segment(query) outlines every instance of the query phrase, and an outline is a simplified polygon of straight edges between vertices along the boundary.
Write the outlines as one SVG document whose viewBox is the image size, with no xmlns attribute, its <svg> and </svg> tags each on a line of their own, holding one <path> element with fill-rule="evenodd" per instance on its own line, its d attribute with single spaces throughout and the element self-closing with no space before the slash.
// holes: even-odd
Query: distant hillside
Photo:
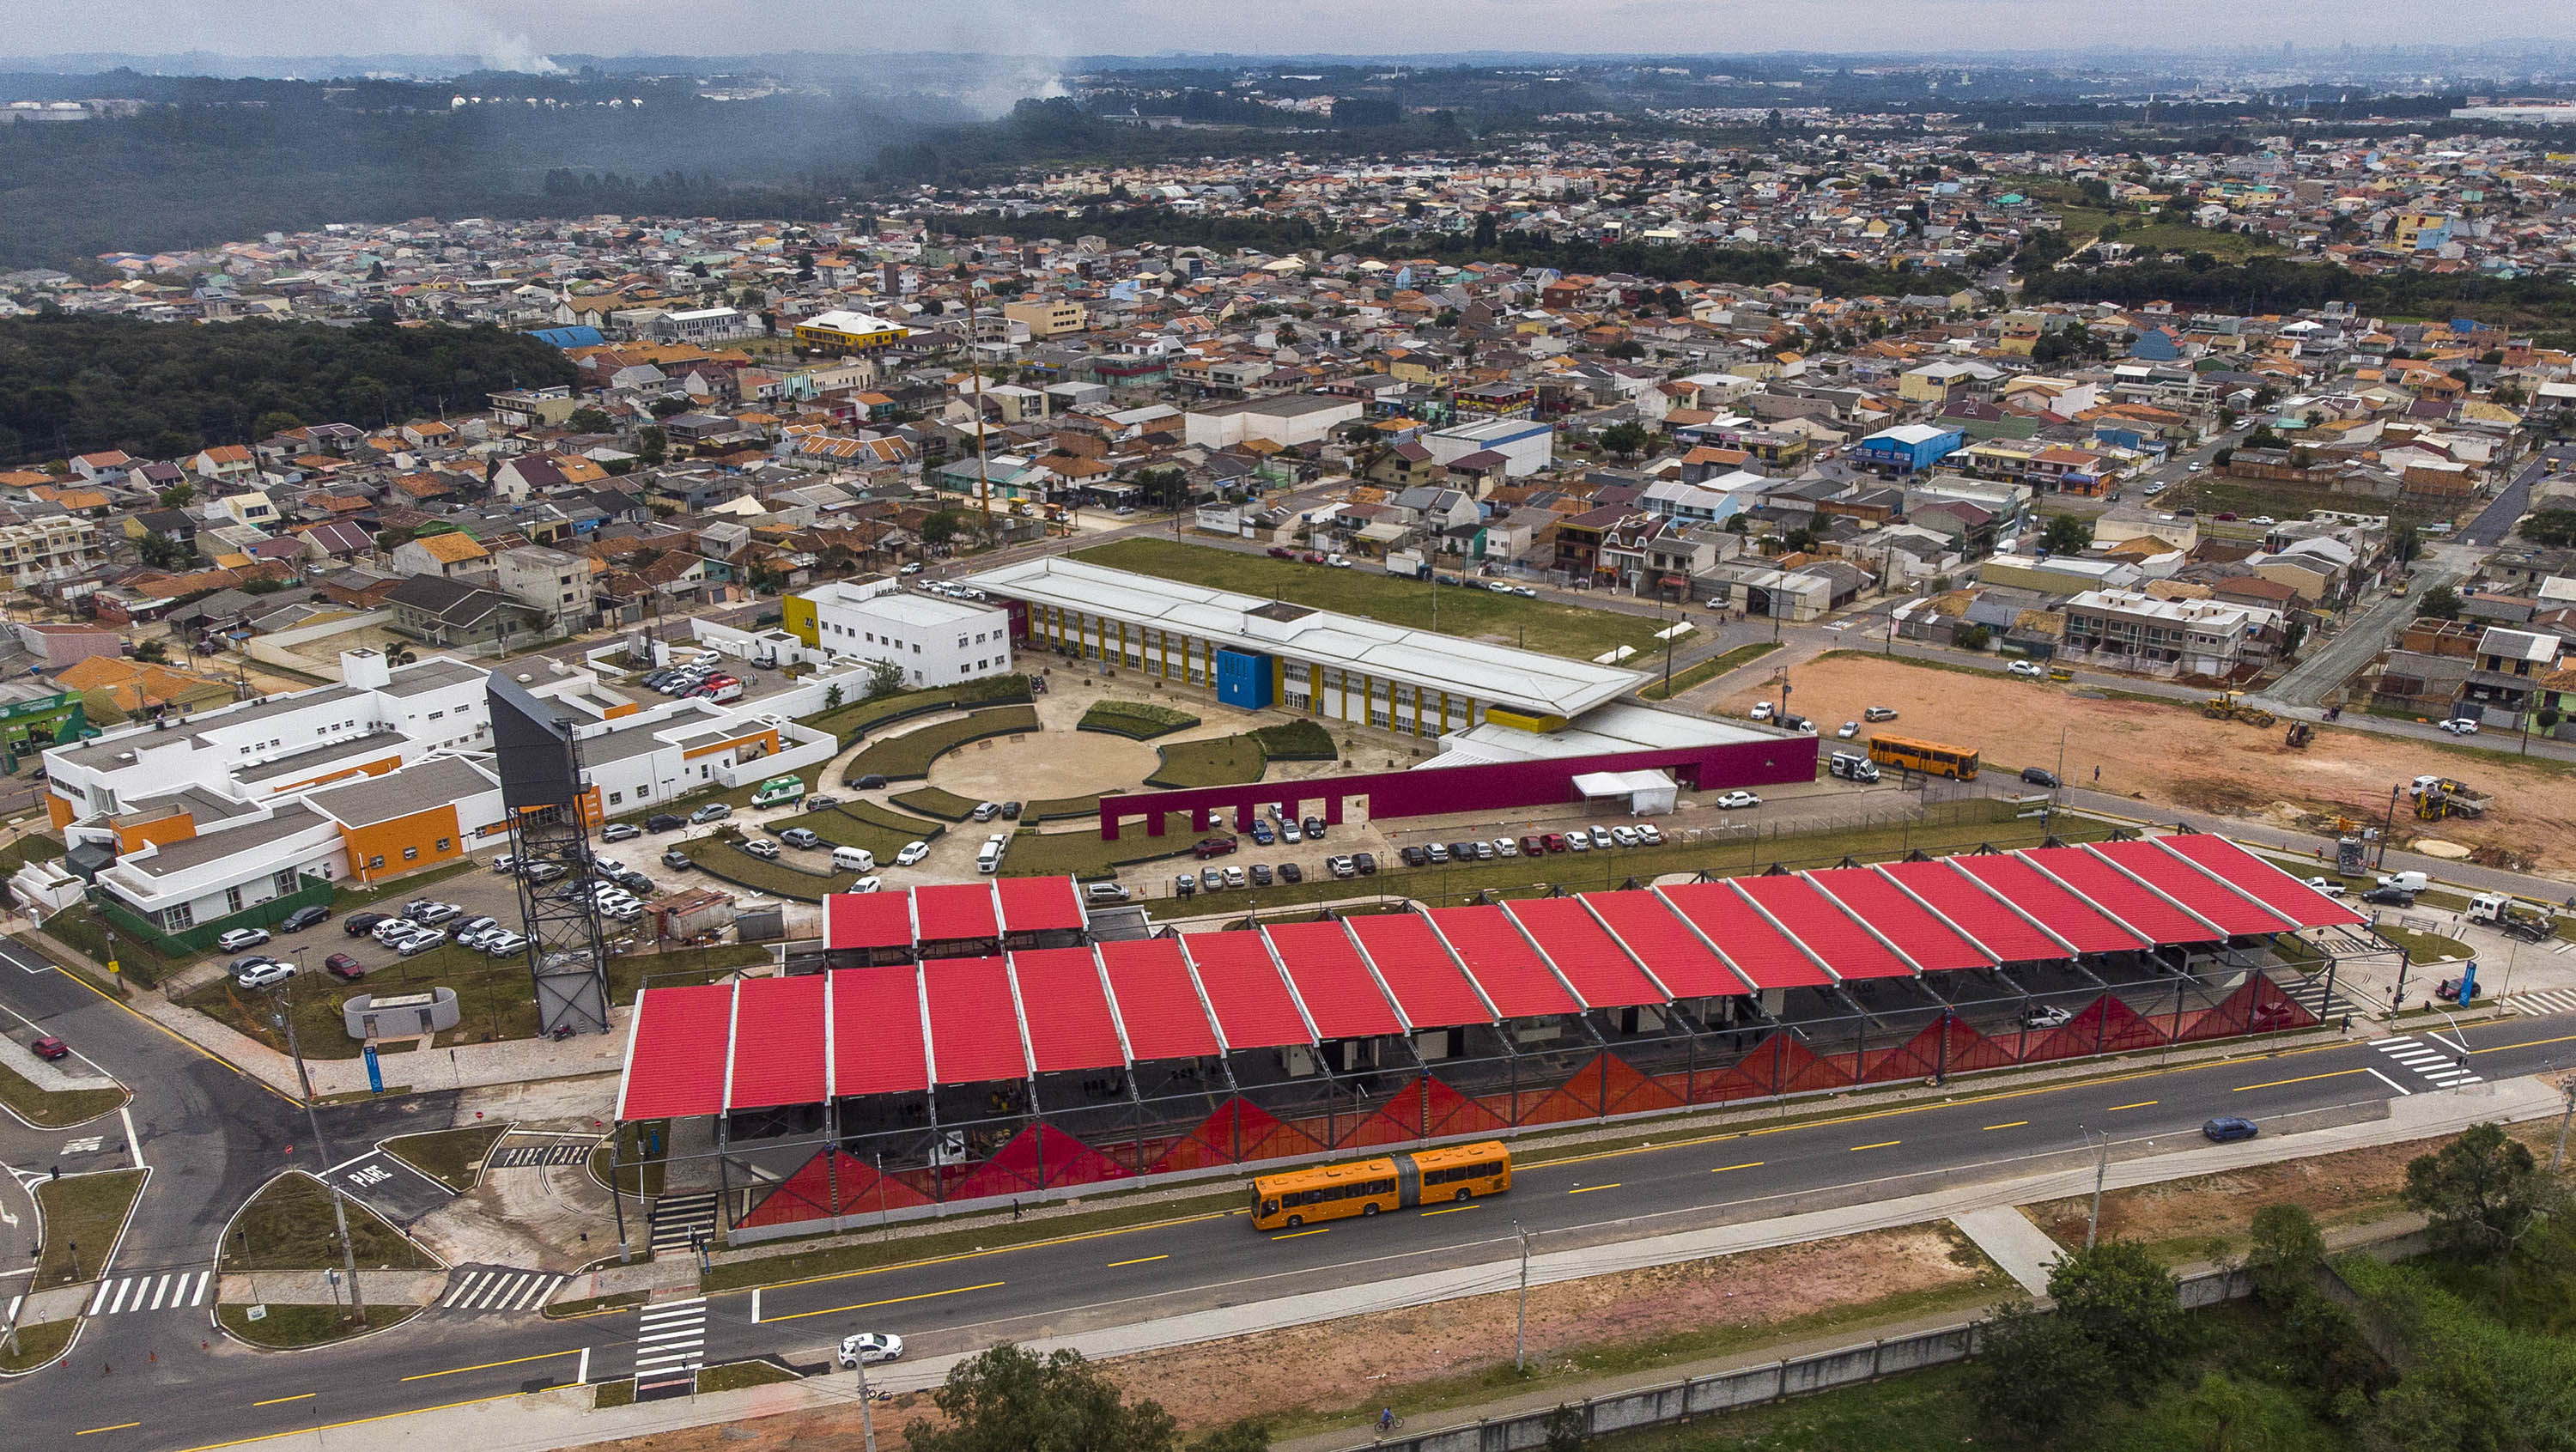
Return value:
<svg viewBox="0 0 2576 1452">
<path fill-rule="evenodd" d="M 576 371 L 558 350 L 532 338 L 491 328 L 399 327 L 379 320 L 352 328 L 254 321 L 196 326 L 103 317 L 32 317 L 0 320 L 0 464 L 35 462 L 114 448 L 145 457 L 176 458 L 217 443 L 247 443 L 294 425 L 343 422 L 371 429 L 426 414 L 479 411 L 491 390 L 573 383 Z"/>
</svg>

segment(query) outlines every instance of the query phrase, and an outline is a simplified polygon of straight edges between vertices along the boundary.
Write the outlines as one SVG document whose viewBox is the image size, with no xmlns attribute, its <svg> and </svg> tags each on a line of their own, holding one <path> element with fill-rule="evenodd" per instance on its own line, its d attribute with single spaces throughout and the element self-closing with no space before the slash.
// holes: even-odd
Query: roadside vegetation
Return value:
<svg viewBox="0 0 2576 1452">
<path fill-rule="evenodd" d="M 1763 641 L 1740 645 L 1674 673 L 1668 688 L 1661 674 L 1638 691 L 1639 697 L 1660 702 L 1735 670 L 1781 647 L 1779 642 Z"/>
<path fill-rule="evenodd" d="M 1198 726 L 1201 718 L 1190 713 L 1154 703 L 1102 699 L 1089 707 L 1078 722 L 1077 729 L 1122 735 L 1143 740 Z"/>
<path fill-rule="evenodd" d="M 493 1145 L 507 1132 L 507 1125 L 471 1126 L 395 1137 L 382 1142 L 384 1150 L 461 1194 L 472 1191 L 479 1179 L 483 1164 Z"/>
<path fill-rule="evenodd" d="M 273 1179 L 250 1199 L 235 1219 L 218 1253 L 223 1273 L 339 1268 L 344 1262 L 329 1191 L 308 1173 L 288 1172 Z M 345 1212 L 356 1265 L 362 1270 L 438 1269 L 439 1263 L 359 1201 L 343 1195 L 341 1207 Z"/>
<path fill-rule="evenodd" d="M 43 1237 L 30 1289 L 41 1290 L 96 1279 L 103 1260 L 120 1236 L 127 1216 L 148 1175 L 139 1168 L 67 1176 L 38 1183 L 34 1191 L 42 1217 Z"/>
<path fill-rule="evenodd" d="M 421 1312 L 421 1307 L 368 1305 L 354 1315 L 341 1305 L 327 1304 L 267 1304 L 259 1320 L 250 1319 L 250 1305 L 230 1304 L 217 1307 L 217 1320 L 226 1332 L 247 1343 L 267 1349 L 290 1350 L 326 1344 L 403 1324 Z"/>
<path fill-rule="evenodd" d="M 112 1111 L 127 1101 L 125 1092 L 117 1088 L 96 1088 L 61 1090 L 42 1088 L 5 1064 L 0 1064 L 0 1102 L 5 1102 L 9 1110 L 34 1127 L 50 1129 L 71 1127 Z"/>
</svg>

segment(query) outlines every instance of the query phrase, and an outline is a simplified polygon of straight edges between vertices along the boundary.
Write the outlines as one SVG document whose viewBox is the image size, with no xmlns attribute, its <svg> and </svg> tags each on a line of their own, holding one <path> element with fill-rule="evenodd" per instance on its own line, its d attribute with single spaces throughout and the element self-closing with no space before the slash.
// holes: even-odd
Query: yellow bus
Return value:
<svg viewBox="0 0 2576 1452">
<path fill-rule="evenodd" d="M 1498 1141 L 1405 1153 L 1351 1163 L 1296 1169 L 1254 1179 L 1251 1222 L 1255 1230 L 1295 1229 L 1313 1221 L 1377 1214 L 1430 1202 L 1461 1201 L 1508 1191 L 1512 1180 L 1508 1147 Z"/>
<path fill-rule="evenodd" d="M 1979 753 L 1974 749 L 1902 737 L 1878 736 L 1868 741 L 1868 754 L 1873 761 L 1883 766 L 1893 766 L 1930 775 L 1972 780 L 1978 775 L 1980 762 Z"/>
</svg>

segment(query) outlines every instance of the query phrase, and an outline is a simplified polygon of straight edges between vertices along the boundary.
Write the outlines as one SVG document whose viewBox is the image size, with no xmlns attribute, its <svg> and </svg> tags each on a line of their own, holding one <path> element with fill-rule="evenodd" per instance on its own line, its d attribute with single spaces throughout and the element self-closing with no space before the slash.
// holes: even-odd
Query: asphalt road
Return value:
<svg viewBox="0 0 2576 1452">
<path fill-rule="evenodd" d="M 1952 1183 L 2012 1177 L 2082 1162 L 2085 1129 L 2109 1131 L 2122 1158 L 2192 1145 L 2204 1120 L 2222 1112 L 2264 1120 L 2345 1106 L 2356 1115 L 2400 1093 L 2443 1093 L 2434 1080 L 2381 1050 L 2358 1043 L 2126 1074 L 2104 1082 L 1965 1092 L 1960 1099 L 1681 1141 L 1522 1170 L 1509 1197 L 1267 1235 L 1252 1231 L 1238 1213 L 1220 1213 L 769 1288 L 734 1292 L 708 1298 L 704 1357 L 710 1363 L 775 1352 L 811 1364 L 844 1334 L 863 1329 L 899 1331 L 915 1356 L 974 1349 L 1000 1339 L 1112 1324 L 1506 1258 L 1517 1221 L 1544 1251 L 1871 1201 Z M 405 1411 L 515 1395 L 575 1380 L 620 1380 L 634 1369 L 638 1314 L 625 1310 L 569 1321 L 431 1309 L 398 1331 L 283 1358 L 247 1351 L 207 1335 L 201 1313 L 103 1318 L 130 1327 L 92 1325 L 64 1367 L 10 1388 L 13 1445 L 160 1452 L 206 1448 Z M 2465 1032 L 2470 1070 L 2492 1080 L 2576 1061 L 2576 1017 L 2507 1020 Z M 112 1385 L 112 1399 L 73 1390 Z"/>
</svg>

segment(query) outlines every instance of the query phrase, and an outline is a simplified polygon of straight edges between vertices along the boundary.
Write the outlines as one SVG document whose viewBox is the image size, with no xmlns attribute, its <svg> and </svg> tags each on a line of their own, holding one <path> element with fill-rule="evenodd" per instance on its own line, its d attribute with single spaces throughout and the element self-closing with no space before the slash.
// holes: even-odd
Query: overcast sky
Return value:
<svg viewBox="0 0 2576 1452">
<path fill-rule="evenodd" d="M 129 0 L 114 6 L 71 0 L 20 0 L 1 8 L 0 54 L 216 52 L 229 55 L 470 54 L 519 68 L 550 52 L 739 54 L 758 50 L 918 50 L 1063 55 L 1201 50 L 1396 54 L 1456 50 L 1727 52 L 1755 50 L 1977 50 L 2136 44 L 2156 46 L 2467 44 L 2493 40 L 2576 41 L 2576 4 L 2565 0 L 2505 0 L 2431 7 L 2414 0 L 1399 0 L 1298 0 L 1257 5 L 1224 0 L 536 0 Z"/>
</svg>

